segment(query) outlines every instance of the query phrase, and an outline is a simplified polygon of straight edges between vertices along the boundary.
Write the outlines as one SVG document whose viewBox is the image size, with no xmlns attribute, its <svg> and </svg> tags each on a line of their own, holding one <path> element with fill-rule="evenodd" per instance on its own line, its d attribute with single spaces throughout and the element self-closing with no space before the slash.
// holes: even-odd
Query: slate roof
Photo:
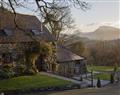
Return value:
<svg viewBox="0 0 120 95">
<path fill-rule="evenodd" d="M 45 26 L 43 26 L 43 30 L 42 32 L 41 31 L 41 23 L 36 16 L 35 16 L 20 14 L 17 13 L 16 20 L 17 24 L 20 28 L 24 30 L 24 31 L 19 30 L 21 29 L 16 29 L 16 27 L 14 21 L 14 14 L 9 11 L 2 11 L 0 8 L 0 43 L 4 43 L 17 42 L 31 42 L 32 40 L 30 36 L 26 34 L 32 33 L 31 32 L 32 29 L 37 29 L 39 31 L 42 33 L 38 36 L 34 35 L 33 37 L 40 40 L 40 39 L 44 40 L 43 39 L 47 41 L 52 41 L 53 39 L 53 38 L 50 33 Z M 12 34 L 14 34 L 10 36 L 9 34 L 9 36 L 4 33 L 4 30 L 7 29 L 11 31 L 12 31 Z"/>
<path fill-rule="evenodd" d="M 50 33 L 44 25 L 43 28 L 43 32 L 41 32 L 41 28 L 41 23 L 37 18 L 37 17 L 29 15 L 19 14 L 17 14 L 17 16 L 16 21 L 18 26 L 24 30 L 24 31 L 19 30 L 21 29 L 16 29 L 14 21 L 14 14 L 8 11 L 1 12 L 1 8 L 0 11 L 0 43 L 6 43 L 23 42 L 29 42 L 33 41 L 31 37 L 28 35 L 27 34 L 27 33 L 31 33 L 32 29 L 37 29 L 41 33 L 36 33 L 41 35 L 34 35 L 32 36 L 36 39 L 50 41 L 50 42 L 54 40 L 54 38 Z M 60 62 L 72 61 L 76 60 L 80 60 L 84 59 L 84 58 L 77 55 L 73 53 L 69 50 L 64 47 L 60 46 L 58 46 L 57 49 L 57 61 Z M 8 33 L 5 32 L 5 29 L 9 30 L 7 31 Z M 36 32 L 35 30 L 34 33 Z"/>
<path fill-rule="evenodd" d="M 78 60 L 83 60 L 85 58 L 80 56 L 79 56 L 72 52 L 66 48 L 62 46 L 58 46 L 57 49 L 57 61 L 60 62 L 66 62 L 70 61 L 68 62 Z"/>
</svg>

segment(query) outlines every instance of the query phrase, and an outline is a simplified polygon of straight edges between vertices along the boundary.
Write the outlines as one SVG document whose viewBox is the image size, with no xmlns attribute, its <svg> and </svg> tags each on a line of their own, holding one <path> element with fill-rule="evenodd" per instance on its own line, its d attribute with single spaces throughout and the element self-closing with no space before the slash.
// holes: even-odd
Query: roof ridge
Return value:
<svg viewBox="0 0 120 95">
<path fill-rule="evenodd" d="M 77 56 L 83 57 L 84 59 L 84 57 L 73 52 L 69 49 L 62 45 L 59 45 L 59 47 L 61 47 L 69 52 L 71 52 L 71 53 L 76 55 Z"/>
<path fill-rule="evenodd" d="M 25 14 L 18 12 L 16 12 L 17 15 L 26 16 L 36 17 L 37 18 L 35 15 Z M 8 12 L 12 14 L 14 14 L 14 13 L 6 8 L 2 9 L 0 6 L 0 11 L 6 12 L 7 13 Z"/>
</svg>

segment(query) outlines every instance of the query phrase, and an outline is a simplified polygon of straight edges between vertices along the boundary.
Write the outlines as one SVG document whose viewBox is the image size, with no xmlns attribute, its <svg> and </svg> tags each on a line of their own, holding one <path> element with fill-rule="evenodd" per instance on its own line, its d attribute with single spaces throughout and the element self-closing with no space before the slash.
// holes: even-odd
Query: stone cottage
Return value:
<svg viewBox="0 0 120 95">
<path fill-rule="evenodd" d="M 73 76 L 71 75 L 86 73 L 87 70 L 86 65 L 86 59 L 83 57 L 79 56 L 72 52 L 68 49 L 62 46 L 58 46 L 57 49 L 57 60 L 59 64 L 58 71 L 59 74 L 67 76 Z"/>
<path fill-rule="evenodd" d="M 33 42 L 34 42 L 33 38 L 39 41 L 43 40 L 47 42 L 51 42 L 54 41 L 53 37 L 50 33 L 45 26 L 42 26 L 40 21 L 34 16 L 21 14 L 17 14 L 16 19 L 16 23 L 19 28 L 16 28 L 16 26 L 14 22 L 14 14 L 8 11 L 4 10 L 4 11 L 0 9 L 0 65 L 5 64 L 9 64 L 14 63 L 21 58 L 21 55 L 20 55 L 22 51 L 17 51 L 15 47 L 16 45 L 16 43 L 22 45 L 26 47 Z M 72 74 L 76 74 L 83 73 L 86 69 L 85 62 L 85 58 L 83 57 L 81 57 L 73 53 L 69 50 L 62 46 L 58 46 L 56 52 L 57 50 L 57 61 L 59 65 L 58 69 L 58 73 L 62 75 Z M 31 39 L 30 35 L 32 35 L 32 37 Z M 40 63 L 38 62 L 38 64 L 42 64 Z"/>
</svg>

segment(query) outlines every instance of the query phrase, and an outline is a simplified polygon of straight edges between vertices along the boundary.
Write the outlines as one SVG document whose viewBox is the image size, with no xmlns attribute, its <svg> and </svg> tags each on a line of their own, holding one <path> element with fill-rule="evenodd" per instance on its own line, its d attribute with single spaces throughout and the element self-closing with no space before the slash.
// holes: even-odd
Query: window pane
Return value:
<svg viewBox="0 0 120 95">
<path fill-rule="evenodd" d="M 4 30 L 0 30 L 0 36 L 6 36 L 6 32 L 5 34 Z"/>
<path fill-rule="evenodd" d="M 12 36 L 13 34 L 11 29 L 4 29 L 4 33 L 5 32 L 7 36 Z"/>
<path fill-rule="evenodd" d="M 33 29 L 32 32 L 34 35 L 40 35 L 41 33 L 41 31 Z"/>
</svg>

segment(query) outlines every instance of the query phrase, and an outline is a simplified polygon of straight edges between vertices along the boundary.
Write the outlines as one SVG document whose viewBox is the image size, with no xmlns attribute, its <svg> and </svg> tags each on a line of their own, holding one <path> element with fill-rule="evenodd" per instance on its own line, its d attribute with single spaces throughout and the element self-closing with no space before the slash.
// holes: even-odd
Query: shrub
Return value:
<svg viewBox="0 0 120 95">
<path fill-rule="evenodd" d="M 111 73 L 110 82 L 113 84 L 115 80 L 114 79 L 114 75 L 112 74 Z"/>
<path fill-rule="evenodd" d="M 24 75 L 24 74 L 26 67 L 26 66 L 22 64 L 18 64 L 20 65 L 17 65 L 15 69 L 16 73 L 17 76 Z"/>
<path fill-rule="evenodd" d="M 117 77 L 117 81 L 119 82 L 120 81 L 120 77 Z"/>
<path fill-rule="evenodd" d="M 13 77 L 15 73 L 11 70 L 3 69 L 1 69 L 0 72 L 0 79 L 7 79 Z"/>
<path fill-rule="evenodd" d="M 5 64 L 4 66 L 3 64 L 3 69 L 6 70 L 12 70 L 13 68 L 12 64 Z"/>
<path fill-rule="evenodd" d="M 101 82 L 99 78 L 98 77 L 97 83 L 97 87 L 100 88 L 101 86 Z"/>
<path fill-rule="evenodd" d="M 13 70 L 13 65 L 11 64 L 7 64 L 3 65 L 0 71 L 0 79 L 5 79 L 13 77 L 15 74 Z"/>
<path fill-rule="evenodd" d="M 58 64 L 57 63 L 53 63 L 52 66 L 52 71 L 55 72 L 57 71 L 57 68 Z"/>
<path fill-rule="evenodd" d="M 83 81 L 83 77 L 81 75 L 80 80 L 81 81 Z"/>
<path fill-rule="evenodd" d="M 24 73 L 24 74 L 28 75 L 32 75 L 36 74 L 35 70 L 31 68 L 30 69 L 26 69 Z"/>
</svg>

